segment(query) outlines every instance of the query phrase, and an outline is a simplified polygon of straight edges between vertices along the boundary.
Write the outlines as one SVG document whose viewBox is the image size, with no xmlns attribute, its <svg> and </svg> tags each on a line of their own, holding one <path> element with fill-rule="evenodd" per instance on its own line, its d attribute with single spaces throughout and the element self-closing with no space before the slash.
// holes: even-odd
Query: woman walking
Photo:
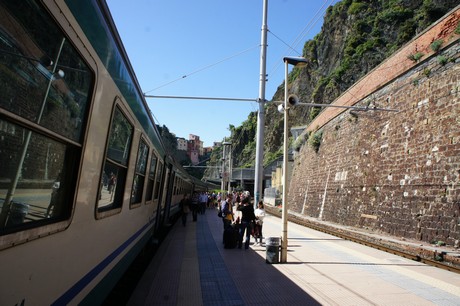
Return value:
<svg viewBox="0 0 460 306">
<path fill-rule="evenodd" d="M 258 203 L 258 207 L 255 211 L 255 218 L 256 216 L 254 235 L 255 239 L 255 243 L 256 245 L 258 244 L 257 240 L 260 239 L 260 240 L 259 244 L 262 245 L 262 237 L 263 239 L 262 230 L 263 220 L 265 216 L 265 210 L 264 208 L 263 201 L 259 201 Z"/>
</svg>

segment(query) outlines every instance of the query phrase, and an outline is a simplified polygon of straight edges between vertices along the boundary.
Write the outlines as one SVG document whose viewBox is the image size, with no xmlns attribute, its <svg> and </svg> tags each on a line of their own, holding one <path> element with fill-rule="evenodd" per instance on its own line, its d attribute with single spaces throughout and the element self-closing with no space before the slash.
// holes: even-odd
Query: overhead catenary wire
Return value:
<svg viewBox="0 0 460 306">
<path fill-rule="evenodd" d="M 161 85 L 153 89 L 144 92 L 144 95 L 148 93 L 159 89 L 169 85 L 178 81 L 186 78 L 217 65 L 221 63 L 229 60 L 240 55 L 259 47 L 259 45 L 258 45 L 251 47 L 232 55 L 218 61 L 214 63 L 207 65 L 192 72 L 188 74 L 186 74 L 171 81 Z"/>
<path fill-rule="evenodd" d="M 177 96 L 157 95 L 148 95 L 144 94 L 145 99 L 146 98 L 159 98 L 178 99 L 182 99 L 203 100 L 213 100 L 234 101 L 241 101 L 252 102 L 256 102 L 259 100 L 255 98 L 239 98 L 219 97 L 209 97 L 189 96 Z"/>
<path fill-rule="evenodd" d="M 325 0 L 323 5 L 321 7 L 315 14 L 313 18 L 304 28 L 291 45 L 289 45 L 273 32 L 268 29 L 268 32 L 288 47 L 289 52 L 286 54 L 292 54 L 292 51 L 299 53 L 295 48 L 301 41 L 302 43 L 302 38 L 306 36 L 317 23 L 320 17 L 323 16 L 324 8 L 335 0 Z M 161 85 L 150 90 L 144 92 L 144 95 L 162 88 L 179 81 L 189 77 L 200 72 L 208 69 L 219 64 L 227 61 L 233 58 L 250 51 L 261 46 L 258 44 L 254 46 L 241 51 L 216 62 L 197 69 L 191 73 L 185 74 L 179 77 Z M 277 64 L 273 70 L 273 72 L 277 70 L 280 64 Z"/>
<path fill-rule="evenodd" d="M 153 96 L 146 95 L 151 92 L 167 86 L 171 84 L 179 81 L 217 65 L 261 46 L 258 44 L 254 46 L 227 57 L 212 64 L 207 65 L 192 72 L 184 75 L 161 85 L 153 89 L 144 92 L 144 97 L 166 98 L 185 99 L 215 100 L 234 101 L 243 101 L 252 102 L 251 104 L 253 109 L 253 111 L 257 111 L 255 104 L 253 102 L 260 102 L 256 99 L 223 98 L 199 97 L 189 97 L 167 96 Z M 291 55 L 293 51 L 299 54 L 295 49 L 295 48 L 302 40 L 313 28 L 319 21 L 320 17 L 324 15 L 325 7 L 336 0 L 324 0 L 323 4 L 320 9 L 318 9 L 313 18 L 308 23 L 293 42 L 292 46 L 290 46 L 279 37 L 275 34 L 269 30 L 267 31 L 270 33 L 289 48 L 290 52 Z M 159 122 L 158 118 L 154 118 Z"/>
<path fill-rule="evenodd" d="M 309 33 L 318 22 L 320 18 L 324 15 L 325 8 L 331 4 L 335 0 L 325 0 L 323 4 L 317 11 L 312 19 L 308 23 L 290 46 L 282 40 L 277 36 L 270 30 L 268 30 L 269 33 L 279 40 L 284 44 L 288 46 L 288 49 L 284 53 L 284 55 L 291 55 L 294 50 L 298 55 L 299 53 L 295 49 L 298 44 L 303 41 L 302 39 Z M 278 70 L 282 63 L 280 60 L 268 74 L 269 75 L 273 75 Z"/>
<path fill-rule="evenodd" d="M 322 6 L 317 11 L 314 16 L 310 21 L 304 28 L 295 40 L 294 40 L 292 48 L 294 48 L 295 49 L 298 44 L 302 42 L 306 42 L 304 40 L 305 37 L 312 29 L 317 23 L 319 19 L 320 18 L 324 16 L 324 12 L 327 8 L 330 5 L 335 1 L 333 0 L 325 0 Z"/>
<path fill-rule="evenodd" d="M 285 45 L 292 51 L 296 53 L 297 53 L 298 56 L 301 56 L 301 54 L 295 49 L 290 45 L 284 41 L 279 37 L 271 31 L 269 29 L 268 32 L 280 41 Z"/>
</svg>

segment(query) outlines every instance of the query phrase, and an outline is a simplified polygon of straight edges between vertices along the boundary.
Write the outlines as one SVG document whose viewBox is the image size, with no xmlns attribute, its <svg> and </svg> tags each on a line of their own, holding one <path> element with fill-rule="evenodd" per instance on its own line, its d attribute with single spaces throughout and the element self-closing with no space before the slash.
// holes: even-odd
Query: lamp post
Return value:
<svg viewBox="0 0 460 306">
<path fill-rule="evenodd" d="M 289 140 L 288 131 L 289 133 L 288 124 L 288 112 L 289 108 L 288 99 L 288 65 L 290 64 L 297 67 L 301 67 L 307 65 L 307 60 L 302 57 L 284 57 L 283 60 L 285 64 L 285 81 L 284 110 L 284 131 L 283 154 L 283 171 L 282 182 L 283 186 L 282 203 L 282 232 L 281 251 L 281 255 L 280 262 L 283 263 L 287 262 L 287 248 L 288 244 L 287 237 L 287 204 L 288 182 L 288 138 Z"/>
<path fill-rule="evenodd" d="M 229 163 L 228 168 L 228 193 L 232 192 L 231 191 L 231 186 L 232 170 L 232 154 L 231 143 L 229 143 L 228 146 L 229 146 L 228 155 L 229 155 L 228 159 Z"/>
<path fill-rule="evenodd" d="M 228 191 L 230 191 L 230 180 L 228 172 L 231 167 L 227 167 L 225 162 L 229 160 L 228 156 L 229 152 L 226 152 L 226 148 L 229 147 L 231 147 L 232 143 L 230 142 L 223 142 L 222 145 L 223 156 L 222 157 L 222 176 L 221 189 L 223 192 L 226 188 L 226 180 L 228 177 Z M 230 153 L 231 155 L 231 151 L 230 149 Z"/>
<path fill-rule="evenodd" d="M 259 106 L 257 122 L 256 147 L 254 189 L 254 206 L 256 209 L 258 201 L 261 199 L 262 193 L 264 175 L 263 164 L 264 137 L 265 119 L 265 88 L 267 75 L 266 74 L 266 65 L 267 43 L 267 30 L 268 32 L 267 22 L 268 0 L 263 0 L 263 12 L 261 38 L 260 67 L 259 92 L 259 97 L 258 102 Z"/>
<path fill-rule="evenodd" d="M 223 152 L 223 156 L 221 160 L 222 164 L 221 169 L 221 188 L 222 192 L 224 190 L 225 178 L 225 158 L 224 151 Z M 223 149 L 224 150 L 224 146 Z"/>
</svg>

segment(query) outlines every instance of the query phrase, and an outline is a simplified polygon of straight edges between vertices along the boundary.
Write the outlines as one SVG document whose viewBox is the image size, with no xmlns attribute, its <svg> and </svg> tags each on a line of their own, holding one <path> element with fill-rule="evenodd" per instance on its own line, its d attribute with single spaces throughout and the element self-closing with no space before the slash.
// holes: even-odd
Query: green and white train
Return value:
<svg viewBox="0 0 460 306">
<path fill-rule="evenodd" d="M 178 204 L 183 195 L 208 189 L 208 185 L 188 175 L 168 154 L 165 149 L 106 4 L 104 0 L 0 0 L 0 272 L 0 305 L 33 305 L 100 304 L 105 298 L 136 256 L 151 239 L 179 213 Z"/>
</svg>

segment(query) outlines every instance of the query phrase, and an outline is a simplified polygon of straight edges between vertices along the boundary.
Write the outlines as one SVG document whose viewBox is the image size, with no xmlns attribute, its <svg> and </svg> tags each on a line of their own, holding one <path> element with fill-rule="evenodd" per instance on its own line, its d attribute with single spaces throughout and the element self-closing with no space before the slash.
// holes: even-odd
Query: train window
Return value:
<svg viewBox="0 0 460 306">
<path fill-rule="evenodd" d="M 2 72 L 0 76 L 0 107 L 74 141 L 81 141 L 87 107 L 89 90 L 93 81 L 92 74 L 77 52 L 60 31 L 51 19 L 35 8 L 31 1 L 1 1 L 7 11 L 3 13 L 0 23 L 0 65 Z"/>
<path fill-rule="evenodd" d="M 97 207 L 97 211 L 100 212 L 117 209 L 117 211 L 121 210 L 123 200 L 124 188 L 126 180 L 129 156 L 133 134 L 133 127 L 118 107 L 115 110 L 111 126 L 107 151 L 100 186 L 99 199 Z"/>
<path fill-rule="evenodd" d="M 0 149 L 0 233 L 4 234 L 69 219 L 71 214 L 83 138 L 94 75 L 80 55 L 46 11 L 36 0 L 23 1 L 5 0 L 0 3 Z"/>
<path fill-rule="evenodd" d="M 155 180 L 155 173 L 157 162 L 157 157 L 154 155 L 152 155 L 150 166 L 150 168 L 148 178 L 147 189 L 146 196 L 146 200 L 147 202 L 152 200 L 153 196 L 153 192 Z"/>
<path fill-rule="evenodd" d="M 47 222 L 65 219 L 70 216 L 71 208 L 70 201 L 65 199 L 72 199 L 72 182 L 77 165 L 78 149 L 54 140 L 9 122 L 0 119 L 1 149 L 0 155 L 1 163 L 2 188 L 0 190 L 0 198 L 2 206 L 0 217 L 0 232 L 7 233 L 29 226 L 38 225 Z"/>
<path fill-rule="evenodd" d="M 142 201 L 143 189 L 145 180 L 147 164 L 149 152 L 149 148 L 147 144 L 141 139 L 139 146 L 137 160 L 135 169 L 135 173 L 133 183 L 131 197 L 131 204 L 139 203 Z"/>
</svg>

